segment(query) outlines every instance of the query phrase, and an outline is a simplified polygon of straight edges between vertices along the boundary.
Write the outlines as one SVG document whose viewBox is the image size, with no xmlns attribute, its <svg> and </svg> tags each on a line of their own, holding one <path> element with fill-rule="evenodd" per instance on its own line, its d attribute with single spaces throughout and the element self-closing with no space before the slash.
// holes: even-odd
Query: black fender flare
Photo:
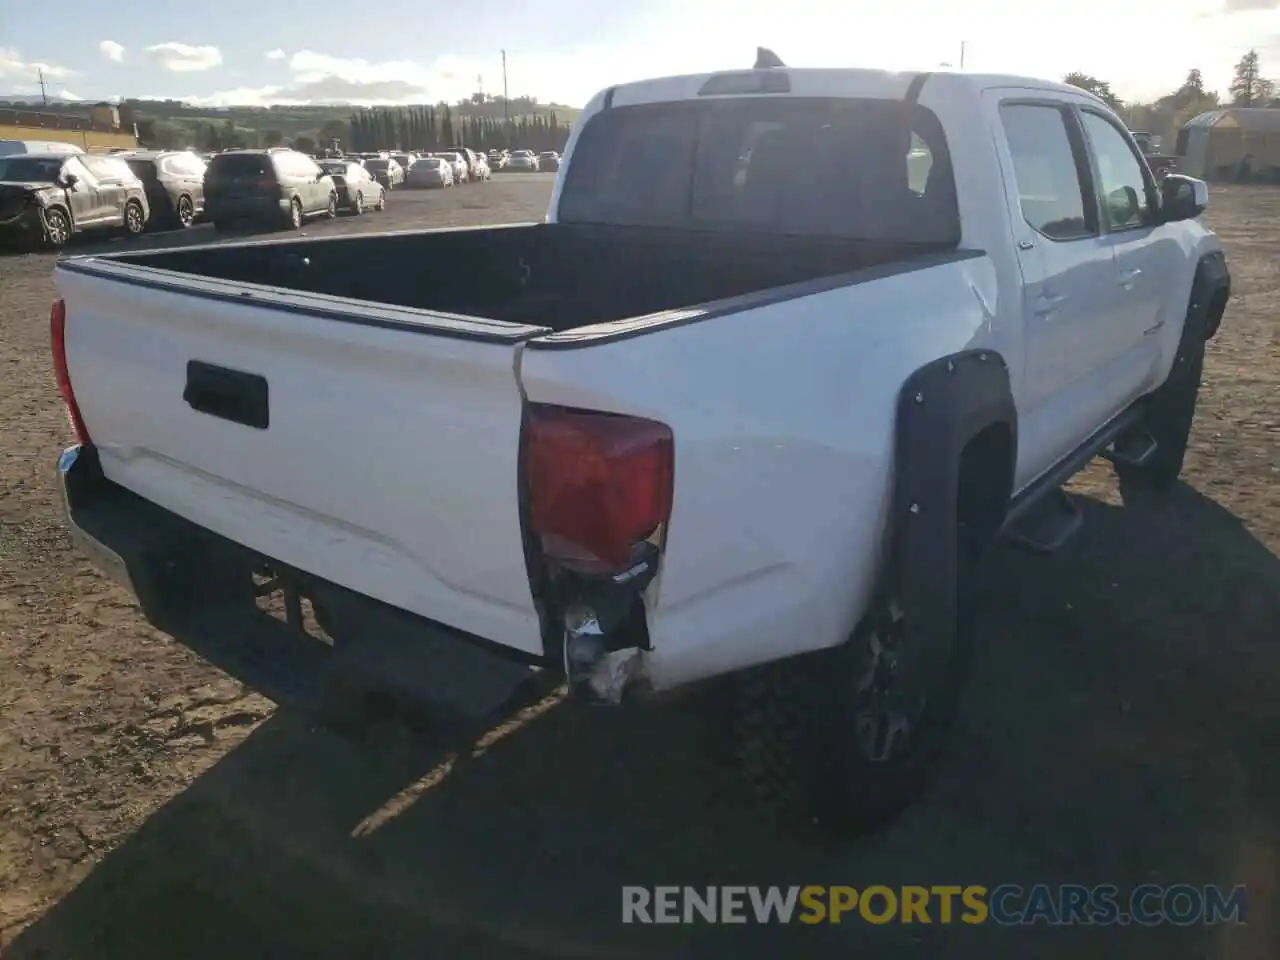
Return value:
<svg viewBox="0 0 1280 960">
<path fill-rule="evenodd" d="M 1221 250 L 1202 255 L 1196 267 L 1182 340 L 1190 344 L 1211 340 L 1216 334 L 1220 326 L 1226 302 L 1230 295 L 1231 279 L 1224 254 Z M 1184 352 L 1180 343 L 1179 354 Z"/>
<path fill-rule="evenodd" d="M 995 425 L 1008 430 L 1011 441 L 1008 486 L 1012 486 L 1012 465 L 1016 457 L 1017 418 L 1007 365 L 998 353 L 988 350 L 966 350 L 929 362 L 906 379 L 899 393 L 895 432 L 894 481 L 889 562 L 884 586 L 901 604 L 905 632 L 926 652 L 927 670 L 945 666 L 938 656 L 951 650 L 960 612 L 957 580 L 959 573 L 958 515 L 961 459 L 967 445 L 983 431 Z M 1001 510 L 1008 502 L 1009 490 L 1001 490 Z"/>
</svg>

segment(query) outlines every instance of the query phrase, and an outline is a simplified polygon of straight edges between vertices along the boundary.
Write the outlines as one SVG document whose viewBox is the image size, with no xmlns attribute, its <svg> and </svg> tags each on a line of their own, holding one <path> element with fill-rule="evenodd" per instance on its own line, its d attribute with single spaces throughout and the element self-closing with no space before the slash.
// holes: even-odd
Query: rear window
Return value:
<svg viewBox="0 0 1280 960">
<path fill-rule="evenodd" d="M 389 166 L 389 161 L 380 159 L 369 159 L 365 165 L 367 169 L 376 170 L 386 170 Z"/>
<path fill-rule="evenodd" d="M 563 222 L 739 230 L 956 245 L 961 237 L 954 182 L 942 128 L 932 111 L 896 100 L 772 97 L 672 103 L 613 108 L 587 121 L 568 167 L 557 216 Z"/>
<path fill-rule="evenodd" d="M 157 172 L 155 162 L 151 160 L 129 160 L 127 163 L 129 167 L 138 178 L 145 180 L 154 180 L 157 176 Z"/>
<path fill-rule="evenodd" d="M 274 175 L 269 157 L 259 154 L 217 154 L 209 163 L 207 175 L 214 178 L 225 177 L 250 177 L 265 178 Z"/>
</svg>

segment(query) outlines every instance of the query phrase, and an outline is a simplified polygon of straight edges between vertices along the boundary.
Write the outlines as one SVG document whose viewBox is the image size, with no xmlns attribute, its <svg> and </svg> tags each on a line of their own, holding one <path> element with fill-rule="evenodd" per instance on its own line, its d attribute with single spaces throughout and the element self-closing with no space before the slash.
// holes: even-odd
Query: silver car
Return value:
<svg viewBox="0 0 1280 960">
<path fill-rule="evenodd" d="M 440 157 L 432 156 L 421 158 L 411 167 L 406 175 L 405 186 L 414 188 L 448 187 L 454 185 L 454 173 L 453 166 L 446 160 Z"/>
</svg>

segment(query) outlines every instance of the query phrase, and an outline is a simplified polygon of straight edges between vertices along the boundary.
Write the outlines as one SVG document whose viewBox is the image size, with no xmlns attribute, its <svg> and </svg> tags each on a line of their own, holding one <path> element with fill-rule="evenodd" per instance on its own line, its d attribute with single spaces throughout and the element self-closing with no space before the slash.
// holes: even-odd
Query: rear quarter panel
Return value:
<svg viewBox="0 0 1280 960">
<path fill-rule="evenodd" d="M 700 320 L 628 337 L 554 348 L 537 340 L 526 345 L 519 362 L 522 386 L 529 401 L 636 415 L 668 423 L 675 437 L 675 497 L 662 571 L 650 590 L 650 676 L 658 689 L 842 642 L 862 614 L 880 571 L 891 487 L 895 403 L 906 375 L 931 359 L 970 347 L 1000 347 L 997 274 L 986 257 L 977 257 Z"/>
</svg>

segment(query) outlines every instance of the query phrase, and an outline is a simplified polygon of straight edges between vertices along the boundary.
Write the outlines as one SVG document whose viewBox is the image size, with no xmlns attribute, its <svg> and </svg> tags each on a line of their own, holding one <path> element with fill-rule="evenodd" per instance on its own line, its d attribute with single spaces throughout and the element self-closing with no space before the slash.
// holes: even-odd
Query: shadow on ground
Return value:
<svg viewBox="0 0 1280 960">
<path fill-rule="evenodd" d="M 1086 500 L 1087 530 L 1063 555 L 1041 560 L 1002 550 L 991 561 L 984 640 L 952 751 L 932 792 L 889 830 L 850 848 L 809 849 L 777 840 L 771 825 L 741 803 L 717 734 L 698 701 L 630 716 L 539 707 L 455 758 L 437 749 L 364 748 L 310 728 L 302 717 L 282 710 L 101 862 L 87 880 L 21 935 L 3 956 L 125 958 L 672 956 L 1001 956 L 1260 957 L 1274 950 L 1280 775 L 1280 562 L 1232 516 L 1187 486 L 1169 496 L 1120 508 Z M 1248 926 L 1022 930 L 954 925 L 871 926 L 856 920 L 815 929 L 622 926 L 619 921 L 622 884 L 998 884 L 1013 882 L 1248 884 Z"/>
</svg>

